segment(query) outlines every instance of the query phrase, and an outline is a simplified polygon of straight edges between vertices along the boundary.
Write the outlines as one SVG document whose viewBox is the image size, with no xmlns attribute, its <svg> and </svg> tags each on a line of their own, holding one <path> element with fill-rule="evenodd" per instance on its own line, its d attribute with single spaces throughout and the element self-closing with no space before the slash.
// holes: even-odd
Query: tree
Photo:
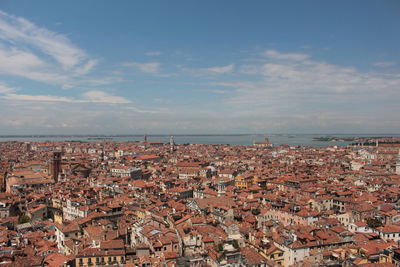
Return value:
<svg viewBox="0 0 400 267">
<path fill-rule="evenodd" d="M 382 226 L 382 223 L 379 219 L 375 218 L 367 218 L 366 221 L 367 221 L 367 225 L 371 228 L 376 228 Z"/>
<path fill-rule="evenodd" d="M 260 214 L 260 210 L 258 209 L 253 209 L 252 212 L 252 214 L 256 216 Z"/>
<path fill-rule="evenodd" d="M 237 240 L 233 240 L 232 243 L 232 245 L 235 249 L 239 249 L 239 245 Z"/>
<path fill-rule="evenodd" d="M 30 217 L 26 215 L 22 215 L 21 217 L 20 215 L 18 222 L 19 220 L 19 224 L 23 224 L 28 222 L 30 221 Z"/>
</svg>

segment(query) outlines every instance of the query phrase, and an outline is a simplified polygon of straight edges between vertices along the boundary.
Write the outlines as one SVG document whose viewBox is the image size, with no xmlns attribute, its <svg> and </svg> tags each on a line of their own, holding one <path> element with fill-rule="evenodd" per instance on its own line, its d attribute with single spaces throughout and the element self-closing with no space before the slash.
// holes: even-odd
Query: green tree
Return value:
<svg viewBox="0 0 400 267">
<path fill-rule="evenodd" d="M 258 209 L 253 209 L 252 212 L 252 214 L 256 216 L 260 214 L 260 210 Z"/>
<path fill-rule="evenodd" d="M 21 224 L 26 223 L 30 221 L 30 217 L 26 215 L 22 215 L 21 217 L 20 215 L 18 222 L 19 220 L 19 224 Z"/>
<path fill-rule="evenodd" d="M 237 240 L 233 240 L 232 242 L 232 246 L 236 249 L 240 248 L 239 247 L 238 241 Z"/>
<path fill-rule="evenodd" d="M 367 225 L 371 228 L 376 228 L 382 226 L 382 223 L 379 219 L 375 218 L 367 218 L 366 221 L 367 221 Z"/>
</svg>

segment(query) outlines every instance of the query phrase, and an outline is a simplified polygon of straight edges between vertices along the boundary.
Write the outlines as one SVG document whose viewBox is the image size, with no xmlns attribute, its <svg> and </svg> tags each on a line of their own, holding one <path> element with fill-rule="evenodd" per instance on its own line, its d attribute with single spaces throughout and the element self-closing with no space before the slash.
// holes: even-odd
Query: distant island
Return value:
<svg viewBox="0 0 400 267">
<path fill-rule="evenodd" d="M 88 140 L 111 140 L 114 138 L 110 137 L 104 137 L 106 136 L 102 137 L 89 137 Z"/>
<path fill-rule="evenodd" d="M 357 141 L 361 139 L 358 137 L 315 137 L 314 136 L 313 141 L 332 142 L 346 142 L 344 141 L 350 142 Z"/>
<path fill-rule="evenodd" d="M 376 143 L 383 144 L 400 144 L 400 138 L 384 136 L 378 137 L 341 137 L 327 136 L 325 137 L 315 137 L 312 139 L 313 141 L 326 142 L 353 142 L 349 145 L 359 145 L 370 146 L 378 144 Z"/>
</svg>

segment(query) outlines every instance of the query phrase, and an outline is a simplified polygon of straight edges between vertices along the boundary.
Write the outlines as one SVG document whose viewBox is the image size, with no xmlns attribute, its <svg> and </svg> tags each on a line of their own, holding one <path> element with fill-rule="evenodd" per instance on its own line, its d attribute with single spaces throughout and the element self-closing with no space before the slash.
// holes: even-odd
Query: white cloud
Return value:
<svg viewBox="0 0 400 267">
<path fill-rule="evenodd" d="M 91 77 L 85 78 L 80 80 L 81 84 L 85 84 L 93 86 L 98 86 L 112 84 L 118 83 L 126 81 L 123 78 L 114 76 L 107 76 L 105 77 Z"/>
<path fill-rule="evenodd" d="M 141 71 L 147 73 L 149 73 L 156 74 L 160 72 L 161 63 L 157 62 L 147 62 L 143 63 L 135 62 L 124 62 L 120 65 L 127 67 L 133 67 L 137 68 Z"/>
<path fill-rule="evenodd" d="M 298 56 L 292 53 L 288 54 L 280 53 L 275 51 L 273 54 L 280 55 L 270 59 L 268 63 L 255 65 L 245 65 L 241 66 L 241 72 L 246 74 L 261 75 L 262 79 L 255 82 L 248 83 L 242 88 L 258 88 L 259 92 L 267 94 L 272 92 L 287 93 L 307 93 L 314 94 L 339 93 L 376 93 L 384 90 L 393 92 L 396 86 L 400 84 L 400 80 L 395 76 L 390 76 L 372 72 L 366 73 L 361 72 L 354 68 L 350 67 L 346 67 L 308 59 L 309 56 Z M 244 83 L 237 83 L 239 87 Z M 253 91 L 253 89 L 248 90 Z"/>
<path fill-rule="evenodd" d="M 372 65 L 379 67 L 388 67 L 396 65 L 396 62 L 384 61 L 380 62 L 376 62 Z"/>
<path fill-rule="evenodd" d="M 19 17 L 0 11 L 0 73 L 22 77 L 33 80 L 53 84 L 62 85 L 65 83 L 69 83 L 77 77 L 87 74 L 97 64 L 97 60 L 89 58 L 86 53 L 71 42 L 67 37 L 36 25 L 25 18 Z"/>
<path fill-rule="evenodd" d="M 141 109 L 136 107 L 130 106 L 126 107 L 127 110 L 131 110 L 137 113 L 144 113 L 155 114 L 164 113 L 168 111 L 164 109 L 156 109 L 158 110 L 154 109 L 153 110 L 147 109 L 149 110 L 145 109 Z"/>
<path fill-rule="evenodd" d="M 19 101 L 42 102 L 54 102 L 77 103 L 97 103 L 120 104 L 126 104 L 131 103 L 131 101 L 123 97 L 111 95 L 102 91 L 92 90 L 93 91 L 88 91 L 82 94 L 82 98 L 77 98 L 67 97 L 48 95 L 35 95 L 19 94 L 7 93 L 0 97 L 0 99 Z"/>
<path fill-rule="evenodd" d="M 0 46 L 0 73 L 18 76 L 38 81 L 49 83 L 62 83 L 67 81 L 67 77 L 65 75 L 55 72 L 51 70 L 49 65 L 32 53 L 23 51 L 16 48 L 7 49 Z"/>
<path fill-rule="evenodd" d="M 273 59 L 278 59 L 289 60 L 300 61 L 308 59 L 310 57 L 308 54 L 298 53 L 282 53 L 275 50 L 267 50 L 262 54 L 266 57 Z"/>
<path fill-rule="evenodd" d="M 0 38 L 8 42 L 13 43 L 25 44 L 25 45 L 33 47 L 37 49 L 51 57 L 59 63 L 66 69 L 69 69 L 83 62 L 87 57 L 84 51 L 78 48 L 65 36 L 40 27 L 29 21 L 24 18 L 13 16 L 15 15 L 10 15 L 0 10 Z"/>
<path fill-rule="evenodd" d="M 240 67 L 240 73 L 248 74 L 252 75 L 259 74 L 259 70 L 258 66 L 252 65 L 243 65 L 241 66 Z"/>
<path fill-rule="evenodd" d="M 364 72 L 352 67 L 331 64 L 324 62 L 310 59 L 309 55 L 300 56 L 296 53 L 287 54 L 275 51 L 270 56 L 267 62 L 255 63 L 251 65 L 242 65 L 238 67 L 241 73 L 256 76 L 250 77 L 243 77 L 239 80 L 229 80 L 213 82 L 208 85 L 232 88 L 219 103 L 219 107 L 231 108 L 228 113 L 247 127 L 261 129 L 270 127 L 274 129 L 293 129 L 290 131 L 308 131 L 304 129 L 324 129 L 330 131 L 348 131 L 365 126 L 365 128 L 374 131 L 375 127 L 385 127 L 385 129 L 396 129 L 400 123 L 393 123 L 396 119 L 396 115 L 400 110 L 392 100 L 400 98 L 400 75 L 375 72 Z"/>
<path fill-rule="evenodd" d="M 199 132 L 292 132 L 347 131 L 374 131 L 375 129 L 398 130 L 400 126 L 397 115 L 400 111 L 396 101 L 400 96 L 400 76 L 374 71 L 367 72 L 351 67 L 331 64 L 312 58 L 312 55 L 275 51 L 267 57 L 259 56 L 258 60 L 234 62 L 228 65 L 213 66 L 209 68 L 185 69 L 179 74 L 184 78 L 176 83 L 178 89 L 169 91 L 170 97 L 163 93 L 153 100 L 154 107 L 137 106 L 129 99 L 99 90 L 90 90 L 72 97 L 19 94 L 0 87 L 1 98 L 0 113 L 8 114 L 7 118 L 0 117 L 0 130 L 23 129 L 29 125 L 33 129 L 52 128 L 57 133 L 64 131 L 64 126 L 74 132 L 82 131 L 107 133 L 108 131 L 127 132 Z M 48 64 L 40 59 L 37 63 L 33 56 L 24 67 L 13 67 L 13 72 L 42 68 L 47 68 Z M 98 85 L 106 84 L 113 81 L 118 82 L 120 78 L 110 79 L 86 78 L 82 82 Z M 247 75 L 218 75 L 236 70 Z M 139 68 L 138 62 L 126 62 L 125 66 Z M 197 92 L 198 98 L 192 96 L 189 92 Z M 171 88 L 171 84 L 165 84 L 166 91 Z M 26 51 L 20 49 L 16 55 L 22 54 Z M 158 76 L 162 75 L 153 70 Z M 12 60 L 7 63 L 11 66 Z M 198 74 L 195 79 L 189 80 Z"/>
<path fill-rule="evenodd" d="M 215 75 L 232 73 L 235 69 L 235 64 L 228 64 L 230 65 L 220 66 L 214 66 L 206 68 L 189 68 L 181 66 L 179 66 L 182 71 L 189 73 L 195 76 L 202 76 Z"/>
<path fill-rule="evenodd" d="M 205 70 L 211 73 L 218 74 L 223 74 L 233 72 L 235 65 L 233 64 L 228 64 L 230 65 L 222 66 L 218 66 L 207 68 Z"/>
<path fill-rule="evenodd" d="M 95 92 L 88 92 L 86 94 L 76 98 L 59 96 L 37 95 L 38 96 L 10 94 L 0 97 L 0 114 L 7 114 L 7 116 L 0 116 L 0 129 L 4 134 L 39 133 L 67 134 L 86 133 L 91 134 L 96 133 L 108 133 L 115 134 L 140 132 L 140 126 L 153 124 L 164 115 L 167 110 L 159 107 L 154 108 L 145 106 L 137 107 L 130 101 L 112 95 Z"/>
<path fill-rule="evenodd" d="M 86 101 L 100 103 L 107 103 L 120 104 L 124 104 L 131 103 L 131 101 L 123 97 L 118 96 L 114 96 L 101 91 L 96 90 L 92 90 L 92 91 L 85 92 L 83 95 L 86 100 Z"/>
<path fill-rule="evenodd" d="M 76 69 L 75 72 L 80 75 L 82 75 L 87 74 L 96 64 L 97 66 L 98 61 L 93 59 L 92 60 L 88 60 L 84 65 Z"/>
<path fill-rule="evenodd" d="M 13 88 L 8 86 L 4 83 L 0 82 L 0 93 L 4 94 L 5 93 L 9 93 L 14 92 L 18 90 L 17 88 Z"/>
<path fill-rule="evenodd" d="M 17 94 L 7 94 L 3 96 L 0 96 L 1 99 L 11 100 L 20 101 L 29 101 L 48 102 L 75 102 L 75 100 L 71 98 L 65 97 L 54 96 L 44 95 L 35 95 Z"/>
</svg>

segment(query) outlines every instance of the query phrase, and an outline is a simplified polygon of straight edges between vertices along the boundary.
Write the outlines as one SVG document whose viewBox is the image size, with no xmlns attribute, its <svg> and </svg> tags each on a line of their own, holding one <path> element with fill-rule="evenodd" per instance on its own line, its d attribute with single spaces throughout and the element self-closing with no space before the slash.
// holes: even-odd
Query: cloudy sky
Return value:
<svg viewBox="0 0 400 267">
<path fill-rule="evenodd" d="M 0 5 L 0 134 L 97 134 L 276 133 L 400 133 L 400 1 L 355 1 L 234 1 L 230 0 L 128 1 L 71 0 L 67 1 L 25 1 L 1 0 Z"/>
</svg>

